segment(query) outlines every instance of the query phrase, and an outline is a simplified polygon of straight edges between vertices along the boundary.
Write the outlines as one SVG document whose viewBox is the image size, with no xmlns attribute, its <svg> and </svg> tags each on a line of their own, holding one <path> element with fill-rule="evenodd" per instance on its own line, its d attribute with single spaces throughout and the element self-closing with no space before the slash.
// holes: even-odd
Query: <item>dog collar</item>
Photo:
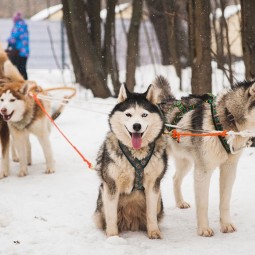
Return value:
<svg viewBox="0 0 255 255">
<path fill-rule="evenodd" d="M 133 157 L 133 156 L 127 146 L 126 146 L 119 141 L 119 145 L 121 150 L 125 156 L 128 160 L 130 164 L 134 167 L 135 171 L 135 178 L 133 190 L 135 189 L 144 191 L 143 182 L 143 178 L 144 170 L 152 156 L 155 147 L 155 143 L 153 143 L 149 144 L 149 150 L 147 156 L 141 160 L 140 160 L 137 158 Z"/>
</svg>

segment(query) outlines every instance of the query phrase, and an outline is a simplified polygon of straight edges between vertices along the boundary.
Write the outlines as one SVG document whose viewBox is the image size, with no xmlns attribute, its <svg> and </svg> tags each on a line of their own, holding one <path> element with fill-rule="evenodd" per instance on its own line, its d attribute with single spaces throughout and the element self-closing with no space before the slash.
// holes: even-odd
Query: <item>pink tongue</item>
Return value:
<svg viewBox="0 0 255 255">
<path fill-rule="evenodd" d="M 142 138 L 141 133 L 132 133 L 132 144 L 134 149 L 140 149 L 141 147 L 142 142 Z"/>
</svg>

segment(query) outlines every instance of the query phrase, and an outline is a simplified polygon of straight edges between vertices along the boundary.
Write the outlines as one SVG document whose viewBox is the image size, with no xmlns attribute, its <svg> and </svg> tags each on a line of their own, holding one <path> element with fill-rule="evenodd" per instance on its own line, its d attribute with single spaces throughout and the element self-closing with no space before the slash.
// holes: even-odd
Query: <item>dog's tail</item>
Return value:
<svg viewBox="0 0 255 255">
<path fill-rule="evenodd" d="M 159 99 L 160 103 L 161 103 L 168 100 L 170 98 L 174 98 L 174 94 L 173 96 L 170 85 L 167 79 L 164 77 L 160 75 L 158 76 L 157 76 L 153 82 L 153 86 L 158 90 L 159 90 Z"/>
<path fill-rule="evenodd" d="M 0 43 L 0 79 L 8 79 L 14 82 L 20 82 L 24 81 L 24 79 L 16 67 L 12 64 L 3 48 Z"/>
</svg>

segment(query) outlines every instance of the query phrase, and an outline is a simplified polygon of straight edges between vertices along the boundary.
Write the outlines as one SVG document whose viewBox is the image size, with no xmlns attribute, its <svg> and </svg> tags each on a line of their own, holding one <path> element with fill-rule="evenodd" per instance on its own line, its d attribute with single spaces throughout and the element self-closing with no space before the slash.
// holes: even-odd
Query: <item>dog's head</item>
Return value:
<svg viewBox="0 0 255 255">
<path fill-rule="evenodd" d="M 151 84 L 145 93 L 132 93 L 128 91 L 126 85 L 122 85 L 118 97 L 118 104 L 114 108 L 111 113 L 109 117 L 109 122 L 112 132 L 116 135 L 117 139 L 127 146 L 135 149 L 139 149 L 146 146 L 156 140 L 163 131 L 163 117 L 158 107 L 157 108 L 158 96 L 157 91 Z"/>
<path fill-rule="evenodd" d="M 23 119 L 24 114 L 32 99 L 29 99 L 28 92 L 29 94 L 30 88 L 34 86 L 34 83 L 28 82 L 9 82 L 0 87 L 0 113 L 5 121 L 17 122 Z"/>
</svg>

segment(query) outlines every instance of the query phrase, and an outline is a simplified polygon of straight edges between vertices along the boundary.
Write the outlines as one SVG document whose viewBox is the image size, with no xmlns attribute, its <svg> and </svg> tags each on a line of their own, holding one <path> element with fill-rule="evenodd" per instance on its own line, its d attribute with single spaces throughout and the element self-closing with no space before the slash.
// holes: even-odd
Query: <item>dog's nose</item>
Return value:
<svg viewBox="0 0 255 255">
<path fill-rule="evenodd" d="M 133 129 L 136 131 L 140 131 L 141 129 L 141 124 L 137 123 L 133 124 Z"/>
<path fill-rule="evenodd" d="M 6 108 L 2 108 L 1 111 L 2 114 L 6 114 L 7 110 Z"/>
</svg>

